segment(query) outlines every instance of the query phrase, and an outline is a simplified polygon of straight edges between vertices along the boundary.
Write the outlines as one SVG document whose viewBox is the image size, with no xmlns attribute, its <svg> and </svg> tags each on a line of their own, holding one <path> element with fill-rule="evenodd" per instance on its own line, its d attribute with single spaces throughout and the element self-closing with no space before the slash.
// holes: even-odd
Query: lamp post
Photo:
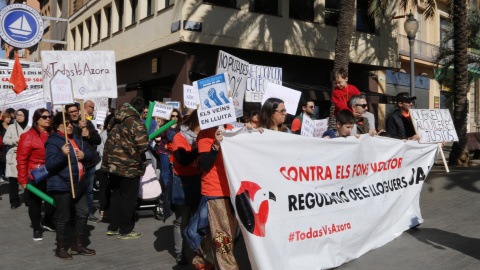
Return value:
<svg viewBox="0 0 480 270">
<path fill-rule="evenodd" d="M 404 28 L 408 38 L 410 47 L 410 96 L 414 96 L 415 81 L 414 68 L 414 60 L 413 47 L 415 40 L 416 34 L 418 30 L 419 25 L 417 20 L 416 20 L 411 12 L 407 15 L 407 19 L 404 24 Z"/>
</svg>

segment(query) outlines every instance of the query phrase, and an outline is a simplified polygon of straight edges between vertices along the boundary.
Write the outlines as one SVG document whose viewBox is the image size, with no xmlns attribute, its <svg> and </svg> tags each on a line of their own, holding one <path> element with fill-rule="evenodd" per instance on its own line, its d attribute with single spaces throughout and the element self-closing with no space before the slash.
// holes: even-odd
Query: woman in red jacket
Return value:
<svg viewBox="0 0 480 270">
<path fill-rule="evenodd" d="M 33 116 L 32 127 L 29 131 L 21 135 L 17 151 L 17 160 L 18 180 L 22 188 L 26 188 L 27 183 L 29 183 L 29 175 L 31 171 L 45 164 L 45 149 L 44 145 L 48 138 L 50 131 L 51 117 L 49 111 L 43 108 L 35 111 Z M 32 194 L 29 199 L 30 203 L 29 208 L 29 215 L 33 228 L 33 240 L 38 241 L 43 240 L 43 232 L 42 228 L 51 231 L 55 231 L 52 219 L 55 209 L 54 207 L 47 203 L 45 205 L 45 213 L 43 225 L 41 223 L 41 209 L 42 199 L 37 196 Z M 46 182 L 42 181 L 34 186 L 43 192 L 46 192 Z"/>
</svg>

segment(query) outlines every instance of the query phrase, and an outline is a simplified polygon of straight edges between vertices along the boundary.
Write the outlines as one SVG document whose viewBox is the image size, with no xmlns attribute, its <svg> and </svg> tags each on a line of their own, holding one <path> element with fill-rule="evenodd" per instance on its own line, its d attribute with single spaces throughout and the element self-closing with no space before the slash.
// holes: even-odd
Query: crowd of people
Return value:
<svg viewBox="0 0 480 270">
<path fill-rule="evenodd" d="M 106 117 L 104 125 L 105 129 L 99 133 L 91 121 L 95 107 L 92 101 L 85 102 L 84 107 L 86 114 L 81 116 L 79 104 L 66 105 L 65 114 L 57 112 L 53 118 L 48 109 L 37 109 L 32 116 L 32 125 L 28 127 L 29 111 L 22 108 L 16 111 L 8 110 L 3 114 L 0 129 L 3 152 L 0 171 L 9 181 L 9 193 L 11 210 L 20 207 L 19 186 L 24 189 L 23 202 L 29 207 L 28 211 L 33 230 L 33 241 L 43 240 L 43 230 L 56 231 L 56 244 L 55 255 L 60 259 L 71 260 L 73 255 L 95 255 L 96 251 L 87 247 L 89 232 L 86 222 L 109 221 L 107 236 L 125 240 L 141 238 L 143 234 L 134 231 L 140 179 L 145 173 L 147 152 L 154 155 L 159 170 L 158 179 L 164 191 L 163 202 L 174 215 L 174 247 L 177 264 L 192 264 L 198 269 L 238 269 L 233 252 L 233 245 L 237 229 L 237 222 L 230 199 L 230 191 L 223 162 L 221 143 L 224 131 L 234 128 L 229 124 L 201 130 L 196 110 L 190 110 L 184 114 L 175 108 L 168 120 L 156 119 L 146 128 L 148 108 L 143 98 L 137 97 L 122 105 Z M 398 109 L 387 118 L 386 131 L 377 132 L 373 115 L 369 114 L 367 99 L 353 86 L 348 84 L 348 78 L 344 70 L 339 70 L 333 77 L 336 86 L 331 100 L 335 105 L 336 127 L 325 132 L 322 137 L 333 139 L 339 137 L 382 134 L 394 138 L 408 140 L 418 140 L 408 112 L 415 98 L 405 93 L 398 94 L 396 98 Z M 260 108 L 249 111 L 244 125 L 249 129 L 269 130 L 289 133 L 293 136 L 300 134 L 304 117 L 314 118 L 315 102 L 308 98 L 303 98 L 299 105 L 300 114 L 296 116 L 289 129 L 285 122 L 287 113 L 284 101 L 277 98 L 268 98 Z M 56 208 L 45 202 L 42 216 L 42 199 L 26 189 L 28 183 L 53 198 Z M 99 218 L 95 216 L 96 209 L 93 205 L 94 185 L 95 177 L 99 183 Z M 149 135 L 171 120 L 177 122 L 150 141 Z M 67 229 L 72 223 L 74 228 L 73 246 L 67 247 Z M 186 258 L 186 248 L 192 248 L 196 253 L 195 258 Z M 42 169 L 45 173 L 44 177 L 35 176 Z"/>
</svg>

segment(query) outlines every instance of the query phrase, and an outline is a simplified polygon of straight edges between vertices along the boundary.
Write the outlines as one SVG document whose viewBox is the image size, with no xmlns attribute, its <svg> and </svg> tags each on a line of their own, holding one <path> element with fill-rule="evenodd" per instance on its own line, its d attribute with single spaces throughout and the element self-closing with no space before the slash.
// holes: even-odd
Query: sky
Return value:
<svg viewBox="0 0 480 270">
<path fill-rule="evenodd" d="M 4 56 L 5 52 L 4 51 L 0 49 L 0 59 L 4 59 L 5 58 Z M 0 1 L 0 9 L 2 9 L 5 5 L 4 1 Z"/>
</svg>

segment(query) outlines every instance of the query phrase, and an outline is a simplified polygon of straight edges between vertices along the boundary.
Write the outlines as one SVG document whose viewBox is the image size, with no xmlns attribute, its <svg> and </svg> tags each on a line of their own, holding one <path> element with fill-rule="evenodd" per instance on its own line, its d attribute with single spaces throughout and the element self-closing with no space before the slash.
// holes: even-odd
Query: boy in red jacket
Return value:
<svg viewBox="0 0 480 270">
<path fill-rule="evenodd" d="M 351 111 L 351 108 L 348 107 L 347 103 L 350 98 L 355 95 L 360 95 L 359 90 L 355 86 L 347 84 L 348 80 L 348 76 L 347 71 L 343 68 L 338 69 L 340 70 L 335 71 L 332 77 L 332 81 L 333 81 L 335 85 L 335 89 L 333 90 L 332 97 L 332 101 L 335 105 L 334 116 L 337 116 L 337 114 L 340 110 L 347 109 Z"/>
</svg>

